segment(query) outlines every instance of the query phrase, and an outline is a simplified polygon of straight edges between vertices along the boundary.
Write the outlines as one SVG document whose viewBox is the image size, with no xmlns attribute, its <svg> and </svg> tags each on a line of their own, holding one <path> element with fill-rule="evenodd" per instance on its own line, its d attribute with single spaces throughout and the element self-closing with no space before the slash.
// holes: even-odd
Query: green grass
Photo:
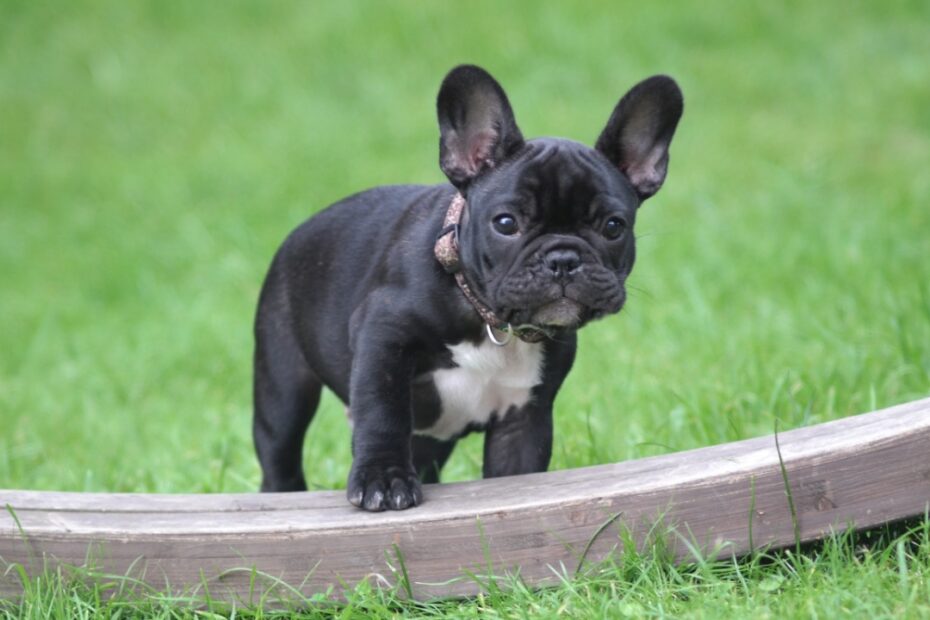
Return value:
<svg viewBox="0 0 930 620">
<path fill-rule="evenodd" d="M 342 3 L 42 2 L 7 0 L 0 11 L 0 487 L 86 491 L 203 492 L 255 490 L 259 477 L 249 435 L 251 322 L 258 287 L 276 245 L 303 218 L 348 193 L 387 182 L 440 182 L 433 103 L 440 78 L 456 62 L 477 62 L 492 71 L 507 89 L 524 133 L 593 141 L 619 96 L 636 81 L 657 71 L 675 75 L 686 94 L 686 112 L 676 138 L 667 186 L 645 206 L 637 224 L 639 259 L 625 312 L 582 331 L 578 361 L 557 401 L 554 469 L 616 461 L 743 438 L 828 420 L 924 396 L 930 391 L 930 43 L 927 2 L 711 3 Z M 900 540 L 884 539 L 867 552 L 847 540 L 803 556 L 679 568 L 635 554 L 551 591 L 498 594 L 431 607 L 402 604 L 382 593 L 362 592 L 333 615 L 548 616 L 560 610 L 572 616 L 930 616 L 930 558 L 926 525 Z M 342 488 L 349 464 L 348 433 L 339 403 L 327 396 L 308 437 L 309 481 L 317 488 Z M 36 590 L 13 615 L 168 614 L 182 608 L 170 601 L 109 603 L 75 586 L 57 590 Z M 448 466 L 447 480 L 480 476 L 480 436 L 463 443 Z"/>
</svg>

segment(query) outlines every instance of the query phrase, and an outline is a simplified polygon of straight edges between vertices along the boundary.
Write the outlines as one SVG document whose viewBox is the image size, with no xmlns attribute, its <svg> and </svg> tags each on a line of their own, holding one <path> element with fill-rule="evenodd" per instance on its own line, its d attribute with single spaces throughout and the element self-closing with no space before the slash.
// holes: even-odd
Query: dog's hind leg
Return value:
<svg viewBox="0 0 930 620">
<path fill-rule="evenodd" d="M 302 451 L 305 435 L 319 402 L 322 384 L 312 373 L 298 352 L 290 346 L 261 341 L 256 346 L 255 358 L 253 439 L 262 471 L 261 492 L 302 491 L 307 489 L 302 466 Z"/>
<path fill-rule="evenodd" d="M 277 304 L 267 282 L 260 303 L 255 329 L 253 439 L 262 471 L 261 492 L 303 491 L 307 489 L 302 466 L 302 451 L 305 434 L 319 403 L 322 385 L 308 365 L 289 327 L 290 323 L 281 319 L 282 304 Z"/>
</svg>

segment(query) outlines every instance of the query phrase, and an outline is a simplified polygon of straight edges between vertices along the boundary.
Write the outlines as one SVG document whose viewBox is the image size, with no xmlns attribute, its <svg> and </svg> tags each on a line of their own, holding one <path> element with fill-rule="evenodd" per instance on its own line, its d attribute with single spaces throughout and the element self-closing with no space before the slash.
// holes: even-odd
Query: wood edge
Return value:
<svg viewBox="0 0 930 620">
<path fill-rule="evenodd" d="M 343 491 L 315 491 L 300 493 L 261 494 L 255 493 L 182 494 L 94 493 L 16 490 L 0 490 L 0 536 L 8 535 L 15 525 L 6 507 L 10 506 L 17 512 L 62 512 L 113 515 L 142 512 L 177 516 L 180 524 L 189 513 L 229 513 L 221 517 L 235 522 L 237 515 L 246 518 L 248 513 L 289 512 L 328 514 L 339 522 L 330 529 L 343 530 L 361 530 L 387 523 L 426 525 L 432 521 L 494 513 L 504 510 L 535 509 L 542 510 L 592 501 L 611 495 L 651 492 L 698 480 L 712 481 L 727 476 L 750 474 L 753 470 L 771 467 L 779 462 L 773 434 L 738 441 L 616 463 L 494 479 L 427 485 L 428 501 L 416 509 L 400 512 L 368 513 L 348 506 Z M 930 431 L 930 398 L 929 398 L 778 433 L 782 456 L 788 462 L 846 451 L 859 451 L 879 441 L 894 441 L 915 432 Z M 563 494 L 520 501 L 513 493 L 515 487 L 524 489 L 549 488 L 556 485 Z M 574 493 L 572 487 L 591 482 L 602 484 L 597 492 Z M 458 510 L 462 499 L 483 499 L 474 509 Z M 220 535 L 249 534 L 253 529 L 223 531 Z M 816 438 L 815 444 L 798 451 L 797 446 Z M 891 424 L 899 421 L 901 415 L 914 425 Z M 647 471 L 652 480 L 641 484 L 636 477 L 645 477 Z M 865 436 L 859 431 L 870 426 L 871 434 Z M 836 435 L 842 435 L 843 441 L 834 441 Z M 162 530 L 158 536 L 170 534 Z"/>
<path fill-rule="evenodd" d="M 552 522 L 567 523 L 574 518 L 571 513 L 591 503 L 606 502 L 603 506 L 626 506 L 632 498 L 654 508 L 673 497 L 683 498 L 686 492 L 704 506 L 700 515 L 685 508 L 685 514 L 699 517 L 703 527 L 698 534 L 706 539 L 696 541 L 698 549 L 709 549 L 707 536 L 721 535 L 715 522 L 716 498 L 720 494 L 720 509 L 728 502 L 731 515 L 748 505 L 744 487 L 748 479 L 756 475 L 769 481 L 766 498 L 769 523 L 760 523 L 759 534 L 775 548 L 791 545 L 790 516 L 785 505 L 785 491 L 773 461 L 774 443 L 772 436 L 690 451 L 691 456 L 682 460 L 680 452 L 677 456 L 679 467 L 695 455 L 723 454 L 728 447 L 735 455 L 736 468 L 709 475 L 691 472 L 687 478 L 666 479 L 665 487 L 659 488 L 661 499 L 655 500 L 656 486 L 635 496 L 636 487 L 629 487 L 625 493 L 608 497 L 609 493 L 582 496 L 580 501 L 553 500 L 545 504 L 524 504 L 509 513 L 499 508 L 496 512 L 476 515 L 473 510 L 459 511 L 444 519 L 421 519 L 414 524 L 422 529 L 419 541 L 408 539 L 398 525 L 414 523 L 403 512 L 390 515 L 370 515 L 353 511 L 348 514 L 365 515 L 369 527 L 357 528 L 350 523 L 332 529 L 305 527 L 295 539 L 275 530 L 259 531 L 245 529 L 240 533 L 220 532 L 214 538 L 202 532 L 184 532 L 183 528 L 159 533 L 136 531 L 131 537 L 120 531 L 101 530 L 85 535 L 67 529 L 40 531 L 26 527 L 30 537 L 44 550 L 59 550 L 73 558 L 84 557 L 73 550 L 92 541 L 118 546 L 129 544 L 128 549 L 146 549 L 149 559 L 176 562 L 181 556 L 172 556 L 183 546 L 188 535 L 205 544 L 212 540 L 215 548 L 232 548 L 252 536 L 256 545 L 269 542 L 271 557 L 280 552 L 282 563 L 303 535 L 317 540 L 335 533 L 345 536 L 345 544 L 362 553 L 373 548 L 372 543 L 390 548 L 390 540 L 407 540 L 420 546 L 420 557 L 407 559 L 413 571 L 428 565 L 448 576 L 449 566 L 435 561 L 430 550 L 424 557 L 422 546 L 432 532 L 455 533 L 459 538 L 473 536 L 465 531 L 474 528 L 475 516 L 479 517 L 500 536 L 532 536 L 544 534 Z M 930 398 L 878 411 L 779 434 L 786 469 L 790 471 L 789 488 L 802 495 L 811 492 L 806 483 L 834 480 L 838 484 L 837 491 L 847 496 L 843 501 L 843 517 L 829 517 L 831 510 L 805 505 L 801 519 L 812 519 L 799 530 L 801 542 L 808 542 L 824 536 L 831 530 L 842 530 L 851 525 L 858 529 L 926 514 L 930 492 L 930 466 L 925 455 L 930 455 Z M 22 554 L 24 546 L 20 532 L 0 526 L 0 548 L 5 561 L 17 560 L 16 553 Z M 431 586 L 421 579 L 415 582 L 419 592 L 429 597 L 475 593 L 475 587 L 462 585 Z M 728 538 L 722 555 L 741 555 L 753 548 L 752 541 L 738 540 L 731 544 Z M 538 557 L 528 556 L 524 541 L 517 540 L 508 551 L 512 557 L 539 564 Z M 740 461 L 741 448 L 762 449 L 768 444 L 768 460 L 752 459 Z M 494 480 L 464 484 L 447 495 L 454 500 L 462 488 L 486 488 Z M 592 534 L 599 514 L 604 511 L 600 505 L 588 507 Z M 676 455 L 628 462 L 676 463 Z M 529 583 L 544 584 L 550 572 L 541 575 L 538 571 L 529 575 Z M 597 475 L 614 472 L 614 465 L 594 470 L 595 481 L 602 482 Z M 169 511 L 165 514 L 177 517 L 179 527 L 191 514 Z M 871 488 L 871 495 L 860 492 L 859 473 Z M 795 451 L 791 446 L 793 439 L 814 442 Z M 231 519 L 243 513 L 234 511 L 210 518 Z M 104 522 L 120 516 L 103 512 L 99 515 Z M 838 444 L 829 442 L 831 434 L 847 438 Z M 537 475 L 544 481 L 567 472 Z M 313 516 L 313 508 L 301 510 L 303 519 Z M 687 559 L 689 550 L 675 552 L 678 559 Z M 453 556 L 444 552 L 435 554 L 449 562 Z M 338 570 L 343 570 L 349 564 L 338 564 L 346 560 L 334 560 Z M 271 518 L 281 518 L 286 511 L 278 513 L 271 509 Z M 604 549 L 598 548 L 592 557 L 602 558 Z M 576 546 L 587 540 L 587 534 L 573 542 Z M 0 593 L 9 590 L 0 578 Z M 656 513 L 640 510 L 640 518 Z M 225 561 L 235 563 L 239 559 L 227 557 Z M 696 522 L 685 519 L 686 528 Z M 491 494 L 492 503 L 502 498 Z M 878 433 L 864 438 L 865 431 Z M 547 556 L 542 559 L 548 563 L 553 557 Z M 0 507 L 5 502 L 0 492 Z M 56 519 L 68 516 L 59 512 Z M 734 493 L 734 483 L 741 488 Z"/>
</svg>

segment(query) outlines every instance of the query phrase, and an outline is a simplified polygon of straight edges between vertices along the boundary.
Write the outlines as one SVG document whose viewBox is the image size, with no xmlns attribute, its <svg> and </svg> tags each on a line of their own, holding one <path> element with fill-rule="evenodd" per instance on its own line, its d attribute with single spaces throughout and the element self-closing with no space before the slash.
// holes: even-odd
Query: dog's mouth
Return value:
<svg viewBox="0 0 930 620">
<path fill-rule="evenodd" d="M 550 335 L 561 331 L 578 329 L 591 318 L 592 310 L 583 304 L 567 297 L 562 297 L 537 307 L 510 311 L 501 314 L 517 330 L 525 329 L 541 331 Z"/>
<path fill-rule="evenodd" d="M 580 328 L 588 322 L 619 311 L 625 302 L 624 276 L 597 264 L 587 264 L 584 272 L 571 278 L 554 278 L 535 264 L 509 275 L 497 284 L 496 307 L 497 316 L 515 326 L 535 327 L 544 332 L 572 331 Z"/>
<path fill-rule="evenodd" d="M 586 310 L 583 305 L 576 301 L 565 297 L 556 300 L 543 305 L 532 313 L 529 320 L 531 324 L 542 327 L 567 328 L 576 327 L 581 324 Z"/>
<path fill-rule="evenodd" d="M 534 328 L 550 334 L 563 331 L 572 331 L 580 328 L 589 322 L 620 311 L 626 300 L 621 288 L 621 295 L 612 296 L 610 303 L 590 304 L 585 301 L 575 299 L 565 294 L 546 302 L 539 306 L 519 309 L 503 310 L 499 315 L 516 328 L 523 327 Z"/>
</svg>

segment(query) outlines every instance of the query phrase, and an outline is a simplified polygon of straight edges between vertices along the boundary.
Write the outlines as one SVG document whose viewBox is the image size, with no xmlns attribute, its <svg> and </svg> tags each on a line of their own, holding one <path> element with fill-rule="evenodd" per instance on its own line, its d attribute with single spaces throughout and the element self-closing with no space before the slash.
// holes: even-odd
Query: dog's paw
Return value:
<svg viewBox="0 0 930 620">
<path fill-rule="evenodd" d="M 353 463 L 347 486 L 347 497 L 351 504 L 369 511 L 402 510 L 422 503 L 422 485 L 413 469 L 396 466 L 368 465 L 356 467 Z"/>
</svg>

